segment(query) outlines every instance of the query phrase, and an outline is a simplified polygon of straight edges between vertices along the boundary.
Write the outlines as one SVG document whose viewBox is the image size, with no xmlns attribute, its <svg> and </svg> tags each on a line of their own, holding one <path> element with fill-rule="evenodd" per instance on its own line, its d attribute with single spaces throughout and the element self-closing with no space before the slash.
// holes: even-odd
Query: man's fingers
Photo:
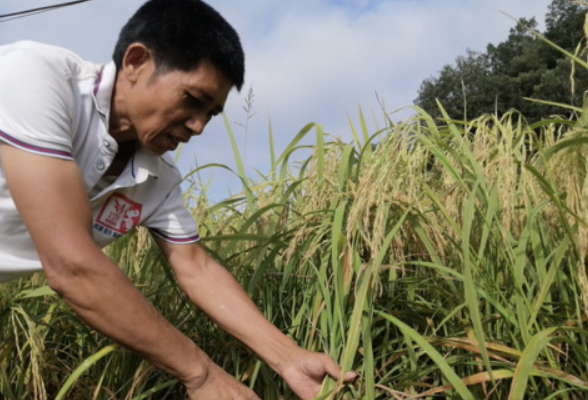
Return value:
<svg viewBox="0 0 588 400">
<path fill-rule="evenodd" d="M 325 355 L 325 358 L 323 364 L 325 370 L 327 374 L 333 378 L 338 379 L 341 377 L 342 370 L 340 366 L 329 356 Z"/>
<path fill-rule="evenodd" d="M 348 383 L 352 382 L 358 378 L 358 373 L 353 371 L 348 371 L 344 376 L 343 381 L 347 383 Z"/>
<path fill-rule="evenodd" d="M 328 375 L 335 379 L 340 380 L 342 373 L 342 369 L 330 356 L 326 356 L 326 359 L 324 365 L 325 370 Z M 353 381 L 358 378 L 358 373 L 353 371 L 349 371 L 344 374 L 343 378 L 343 382 L 349 383 Z"/>
</svg>

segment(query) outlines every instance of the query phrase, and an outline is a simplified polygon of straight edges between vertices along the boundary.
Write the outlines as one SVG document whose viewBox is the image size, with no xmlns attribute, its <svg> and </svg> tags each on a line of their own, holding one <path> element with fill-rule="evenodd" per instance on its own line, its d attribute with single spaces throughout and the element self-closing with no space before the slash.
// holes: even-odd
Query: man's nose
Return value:
<svg viewBox="0 0 588 400">
<path fill-rule="evenodd" d="M 191 117 L 186 121 L 186 126 L 189 130 L 190 131 L 192 136 L 196 136 L 201 135 L 209 119 L 202 115 L 195 115 Z"/>
</svg>

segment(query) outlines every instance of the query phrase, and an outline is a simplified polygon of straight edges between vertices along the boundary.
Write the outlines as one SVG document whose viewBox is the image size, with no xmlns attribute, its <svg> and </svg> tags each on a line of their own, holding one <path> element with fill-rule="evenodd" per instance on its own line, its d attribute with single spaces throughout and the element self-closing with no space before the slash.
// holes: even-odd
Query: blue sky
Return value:
<svg viewBox="0 0 588 400">
<path fill-rule="evenodd" d="M 269 157 L 268 126 L 271 121 L 278 149 L 282 150 L 307 122 L 319 122 L 326 131 L 346 141 L 352 140 L 347 119 L 348 115 L 357 123 L 359 105 L 369 116 L 380 114 L 377 96 L 385 101 L 387 112 L 405 108 L 391 117 L 396 121 L 411 115 L 409 109 L 423 79 L 434 75 L 446 64 L 451 63 L 468 48 L 483 52 L 488 43 L 498 43 L 506 38 L 514 22 L 500 12 L 516 17 L 535 17 L 542 24 L 551 0 L 304 0 L 288 1 L 266 0 L 208 0 L 210 4 L 225 16 L 240 34 L 247 56 L 247 72 L 245 85 L 241 93 L 233 92 L 226 106 L 226 111 L 246 155 L 249 171 L 267 170 Z M 0 24 L 0 44 L 25 39 L 36 40 L 69 48 L 89 60 L 101 63 L 108 62 L 119 30 L 132 13 L 142 4 L 143 0 L 96 0 L 69 8 L 6 22 Z M 232 152 L 222 118 L 210 123 L 205 133 L 184 148 L 179 161 L 180 168 L 185 174 L 197 164 L 222 163 L 233 166 Z M 1 0 L 0 13 L 4 13 L 53 4 L 61 0 Z M 237 189 L 238 182 L 219 171 L 214 174 L 213 193 L 218 200 Z M 244 100 L 250 87 L 254 94 L 253 114 L 246 137 L 241 124 L 245 123 Z M 375 132 L 377 123 L 370 117 L 369 125 Z"/>
</svg>

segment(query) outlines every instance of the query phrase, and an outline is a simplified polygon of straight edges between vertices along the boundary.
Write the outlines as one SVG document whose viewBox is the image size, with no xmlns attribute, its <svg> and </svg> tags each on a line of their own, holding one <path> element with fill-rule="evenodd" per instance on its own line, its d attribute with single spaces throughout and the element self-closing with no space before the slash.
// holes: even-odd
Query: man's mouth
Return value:
<svg viewBox="0 0 588 400">
<path fill-rule="evenodd" d="M 181 141 L 177 138 L 171 135 L 167 135 L 168 139 L 171 143 L 173 146 L 177 146 L 180 142 Z"/>
</svg>

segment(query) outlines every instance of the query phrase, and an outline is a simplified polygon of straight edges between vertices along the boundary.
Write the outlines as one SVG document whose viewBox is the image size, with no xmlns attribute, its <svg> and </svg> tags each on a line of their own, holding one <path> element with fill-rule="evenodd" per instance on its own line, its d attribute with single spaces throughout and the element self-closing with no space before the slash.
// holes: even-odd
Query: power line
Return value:
<svg viewBox="0 0 588 400">
<path fill-rule="evenodd" d="M 57 9 L 75 5 L 93 0 L 77 0 L 74 1 L 45 6 L 32 9 L 15 12 L 0 15 L 0 22 L 4 22 L 19 18 L 21 18 L 44 12 L 52 11 Z"/>
</svg>

